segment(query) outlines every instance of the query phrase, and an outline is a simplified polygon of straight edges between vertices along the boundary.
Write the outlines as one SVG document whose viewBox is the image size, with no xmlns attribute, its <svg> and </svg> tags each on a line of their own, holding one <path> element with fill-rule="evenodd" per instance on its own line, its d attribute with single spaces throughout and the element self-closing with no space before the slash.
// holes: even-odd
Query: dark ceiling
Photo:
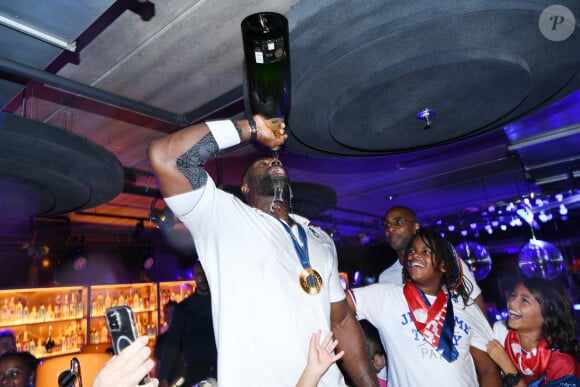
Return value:
<svg viewBox="0 0 580 387">
<path fill-rule="evenodd" d="M 543 198 L 542 208 L 533 199 L 529 208 L 538 216 L 543 209 L 560 218 L 556 194 L 563 193 L 569 220 L 559 227 L 572 226 L 579 213 L 580 139 L 580 4 L 577 0 L 547 1 L 372 1 L 358 2 L 319 0 L 238 1 L 146 0 L 102 1 L 92 0 L 37 2 L 22 0 L 0 4 L 0 128 L 1 215 L 9 226 L 36 217 L 66 217 L 74 225 L 100 231 L 134 228 L 136 220 L 149 218 L 152 200 L 159 194 L 144 152 L 149 141 L 177 128 L 209 118 L 231 118 L 244 116 L 244 74 L 240 22 L 249 14 L 263 10 L 281 12 L 289 19 L 292 84 L 291 110 L 287 119 L 290 137 L 280 154 L 296 184 L 296 210 L 312 216 L 319 225 L 345 236 L 383 242 L 380 218 L 393 203 L 414 207 L 425 224 L 453 223 L 459 226 L 477 222 L 477 233 L 494 220 L 509 221 L 516 215 L 505 208 L 511 201 L 518 205 L 533 195 Z M 225 186 L 236 185 L 249 158 L 268 151 L 249 143 L 225 152 L 207 165 L 212 176 Z M 433 108 L 432 125 L 428 130 L 416 114 Z M 487 211 L 493 203 L 499 212 Z"/>
</svg>

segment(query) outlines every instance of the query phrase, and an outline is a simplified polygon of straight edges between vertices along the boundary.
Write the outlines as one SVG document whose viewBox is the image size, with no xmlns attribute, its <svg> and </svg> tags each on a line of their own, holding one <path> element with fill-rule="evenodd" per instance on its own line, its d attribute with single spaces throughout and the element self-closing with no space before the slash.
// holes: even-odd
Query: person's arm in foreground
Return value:
<svg viewBox="0 0 580 387">
<path fill-rule="evenodd" d="M 479 381 L 479 385 L 482 387 L 502 387 L 503 383 L 499 370 L 497 366 L 488 354 L 488 353 L 472 346 L 470 348 L 470 352 L 473 358 Z"/>
<path fill-rule="evenodd" d="M 151 351 L 147 344 L 149 340 L 149 336 L 141 336 L 117 355 L 107 362 L 104 366 L 98 373 L 93 383 L 92 387 L 137 387 L 145 375 L 148 375 L 154 366 L 153 360 L 149 358 Z M 159 382 L 156 378 L 152 378 L 143 386 L 150 387 L 154 387 L 158 386 Z"/>
<path fill-rule="evenodd" d="M 316 387 L 321 378 L 331 365 L 344 356 L 344 351 L 334 354 L 332 354 L 338 343 L 336 339 L 329 345 L 331 339 L 333 334 L 329 332 L 322 343 L 320 341 L 321 331 L 319 330 L 313 334 L 310 340 L 308 356 L 308 362 L 296 386 L 297 387 Z"/>
<path fill-rule="evenodd" d="M 378 380 L 371 366 L 370 360 L 368 355 L 363 331 L 347 303 L 346 299 L 339 302 L 331 303 L 331 329 L 339 343 L 337 349 L 346 351 L 342 361 L 343 367 L 355 385 L 360 387 L 365 386 L 378 386 Z"/>
<path fill-rule="evenodd" d="M 487 352 L 492 360 L 500 367 L 504 374 L 515 374 L 520 373 L 516 366 L 512 361 L 503 345 L 497 340 L 493 338 L 487 345 Z M 514 386 L 521 387 L 527 386 L 526 384 L 522 379 Z"/>
</svg>

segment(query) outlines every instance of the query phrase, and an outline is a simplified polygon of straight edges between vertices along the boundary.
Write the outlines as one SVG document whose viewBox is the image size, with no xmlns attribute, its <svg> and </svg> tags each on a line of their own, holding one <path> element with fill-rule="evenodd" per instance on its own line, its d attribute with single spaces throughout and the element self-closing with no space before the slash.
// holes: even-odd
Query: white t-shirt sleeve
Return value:
<svg viewBox="0 0 580 387">
<path fill-rule="evenodd" d="M 175 215 L 179 218 L 185 215 L 190 213 L 197 204 L 202 196 L 204 191 L 207 184 L 200 188 L 195 190 L 180 194 L 165 198 L 163 199 L 167 205 Z M 211 179 L 208 175 L 208 181 L 211 181 Z"/>
<path fill-rule="evenodd" d="M 230 120 L 219 120 L 215 121 L 207 121 L 205 122 L 208 126 L 220 150 L 225 149 L 238 144 L 241 142 L 239 134 L 235 127 L 234 123 Z M 175 215 L 179 217 L 190 213 L 199 201 L 203 194 L 203 193 L 207 184 L 199 189 L 170 197 L 164 198 L 165 202 Z M 208 174 L 208 181 L 212 179 Z"/>
<path fill-rule="evenodd" d="M 507 336 L 509 329 L 507 326 L 505 321 L 496 321 L 493 326 L 494 338 L 498 340 L 501 344 L 505 346 L 505 340 Z"/>
<path fill-rule="evenodd" d="M 349 290 L 356 308 L 356 315 L 358 320 L 367 319 L 372 323 L 380 320 L 382 311 L 385 303 L 386 287 L 391 286 L 399 286 L 387 283 L 385 284 L 374 284 L 358 288 L 354 288 Z"/>
<path fill-rule="evenodd" d="M 470 304 L 467 308 L 468 312 L 471 316 L 470 320 L 472 330 L 471 345 L 483 351 L 487 352 L 487 345 L 494 337 L 492 329 L 488 321 L 480 309 L 476 304 Z"/>
</svg>

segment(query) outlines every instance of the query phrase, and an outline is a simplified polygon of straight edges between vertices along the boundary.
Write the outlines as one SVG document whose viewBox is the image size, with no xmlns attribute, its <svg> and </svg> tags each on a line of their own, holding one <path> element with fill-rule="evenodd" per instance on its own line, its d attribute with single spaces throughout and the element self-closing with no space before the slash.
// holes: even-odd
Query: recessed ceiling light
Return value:
<svg viewBox="0 0 580 387">
<path fill-rule="evenodd" d="M 432 124 L 431 118 L 436 115 L 436 111 L 433 109 L 426 107 L 426 108 L 420 111 L 416 114 L 416 118 L 425 122 L 424 127 L 424 129 L 428 129 L 431 128 Z"/>
</svg>

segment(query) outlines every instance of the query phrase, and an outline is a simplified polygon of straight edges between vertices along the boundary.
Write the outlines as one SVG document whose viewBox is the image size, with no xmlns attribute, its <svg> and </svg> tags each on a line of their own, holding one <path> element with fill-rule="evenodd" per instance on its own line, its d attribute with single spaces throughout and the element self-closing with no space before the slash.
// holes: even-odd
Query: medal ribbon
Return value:
<svg viewBox="0 0 580 387">
<path fill-rule="evenodd" d="M 451 298 L 445 288 L 441 288 L 432 306 L 421 290 L 417 288 L 413 283 L 407 282 L 404 287 L 403 292 L 409 307 L 416 328 L 430 345 L 441 352 L 443 357 L 449 362 L 455 361 L 458 356 L 458 352 L 453 343 L 453 335 L 455 323 L 452 303 Z M 415 314 L 418 310 L 423 312 L 426 317 L 425 321 L 418 321 Z"/>
<path fill-rule="evenodd" d="M 288 224 L 279 219 L 278 219 L 288 233 L 291 237 L 294 247 L 299 259 L 302 266 L 305 269 L 311 268 L 309 260 L 307 238 L 306 233 L 304 229 L 300 224 L 296 223 L 298 230 L 301 246 Z"/>
<path fill-rule="evenodd" d="M 537 347 L 529 351 L 524 350 L 521 345 L 517 331 L 509 329 L 505 342 L 505 347 L 512 361 L 518 368 L 522 375 L 524 380 L 529 383 L 533 380 L 540 378 L 546 371 L 551 358 L 552 350 L 547 348 L 548 342 L 544 339 L 540 342 Z"/>
</svg>

